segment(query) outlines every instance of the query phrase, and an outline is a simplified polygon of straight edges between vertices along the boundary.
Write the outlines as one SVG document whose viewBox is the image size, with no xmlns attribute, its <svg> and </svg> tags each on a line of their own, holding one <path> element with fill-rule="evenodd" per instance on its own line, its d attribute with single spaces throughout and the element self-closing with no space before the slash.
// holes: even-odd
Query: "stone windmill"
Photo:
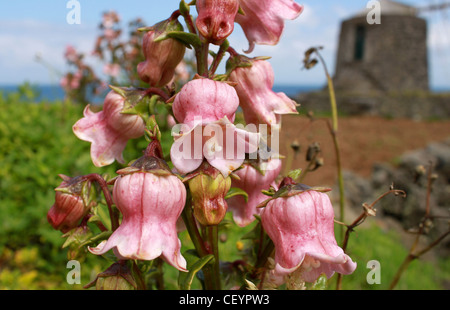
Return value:
<svg viewBox="0 0 450 310">
<path fill-rule="evenodd" d="M 439 117 L 450 117 L 450 96 L 437 96 L 429 91 L 429 78 L 427 36 L 427 21 L 418 15 L 423 12 L 450 8 L 450 3 L 418 8 L 394 1 L 388 0 L 378 0 L 381 19 L 378 24 L 369 23 L 367 17 L 372 10 L 366 9 L 343 21 L 341 27 L 335 72 L 333 79 L 335 89 L 338 95 L 339 107 L 342 112 L 350 114 L 365 114 L 388 115 L 392 117 L 412 117 L 416 118 Z M 317 111 L 326 110 L 328 96 L 323 92 L 318 92 L 299 97 L 303 106 Z"/>
<path fill-rule="evenodd" d="M 336 89 L 343 90 L 357 90 L 361 92 L 380 91 L 384 92 L 397 91 L 409 91 L 414 90 L 429 91 L 427 41 L 427 21 L 418 16 L 418 9 L 404 4 L 388 0 L 380 0 L 381 19 L 379 24 L 369 24 L 367 20 L 370 9 L 363 10 L 352 17 L 342 22 L 334 81 Z"/>
</svg>

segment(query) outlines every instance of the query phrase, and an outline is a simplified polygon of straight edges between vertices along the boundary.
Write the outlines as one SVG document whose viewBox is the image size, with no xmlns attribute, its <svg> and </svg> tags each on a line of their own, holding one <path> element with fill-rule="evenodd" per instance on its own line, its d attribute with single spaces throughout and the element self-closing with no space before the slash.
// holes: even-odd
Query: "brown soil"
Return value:
<svg viewBox="0 0 450 310">
<path fill-rule="evenodd" d="M 338 140 L 340 146 L 341 160 L 343 169 L 354 172 L 364 177 L 370 176 L 374 162 L 386 162 L 394 164 L 399 157 L 406 152 L 426 147 L 430 143 L 444 140 L 450 137 L 450 120 L 442 121 L 417 121 L 406 119 L 387 119 L 369 116 L 360 116 L 356 117 L 343 117 L 339 119 Z M 305 157 L 308 145 L 319 141 L 324 161 L 324 166 L 315 171 L 308 173 L 303 182 L 312 186 L 332 186 L 336 184 L 337 178 L 336 159 L 333 141 L 325 121 L 317 120 L 311 122 L 306 116 L 291 115 L 282 117 L 282 129 L 280 135 L 280 148 L 282 155 L 286 156 L 284 170 L 301 168 L 306 170 L 307 164 Z M 300 145 L 300 151 L 295 155 L 290 146 L 294 141 Z M 292 164 L 289 168 L 289 160 L 292 159 Z"/>
</svg>

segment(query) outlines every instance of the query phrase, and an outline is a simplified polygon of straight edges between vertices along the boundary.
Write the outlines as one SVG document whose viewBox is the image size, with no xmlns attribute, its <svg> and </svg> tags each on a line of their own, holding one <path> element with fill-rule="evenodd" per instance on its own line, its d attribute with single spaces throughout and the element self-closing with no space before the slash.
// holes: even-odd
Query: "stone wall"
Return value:
<svg viewBox="0 0 450 310">
<path fill-rule="evenodd" d="M 443 119 L 450 117 L 450 93 L 437 94 L 426 92 L 405 92 L 401 93 L 391 92 L 387 93 L 369 92 L 362 94 L 347 92 L 342 92 L 336 91 L 336 98 L 339 112 L 345 115 L 370 115 L 394 118 L 409 118 L 418 120 Z M 326 112 L 330 111 L 329 91 L 325 90 L 323 91 L 301 94 L 294 98 L 300 105 L 300 111 Z"/>
<path fill-rule="evenodd" d="M 389 189 L 392 183 L 396 189 L 404 190 L 407 194 L 406 198 L 389 195 L 382 199 L 376 206 L 378 218 L 386 217 L 397 221 L 405 231 L 415 231 L 424 216 L 427 203 L 427 171 L 430 161 L 434 166 L 433 172 L 435 176 L 429 201 L 432 218 L 426 231 L 430 241 L 434 240 L 449 229 L 450 221 L 450 138 L 446 141 L 431 143 L 425 148 L 403 154 L 396 166 L 384 163 L 374 165 L 371 177 L 366 179 L 349 172 L 345 172 L 344 184 L 348 207 L 352 208 L 357 212 L 361 212 L 361 206 L 363 202 L 371 203 L 378 197 Z M 445 257 L 450 253 L 450 237 L 447 237 L 440 245 L 437 252 Z"/>
</svg>

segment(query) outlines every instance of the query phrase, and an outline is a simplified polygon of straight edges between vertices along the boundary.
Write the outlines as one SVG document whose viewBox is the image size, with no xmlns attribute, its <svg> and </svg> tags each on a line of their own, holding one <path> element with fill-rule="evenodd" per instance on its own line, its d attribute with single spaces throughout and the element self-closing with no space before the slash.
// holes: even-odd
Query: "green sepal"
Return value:
<svg viewBox="0 0 450 310">
<path fill-rule="evenodd" d="M 104 231 L 106 232 L 101 232 L 101 233 L 97 235 L 92 237 L 80 244 L 80 247 L 92 244 L 94 244 L 96 245 L 102 241 L 107 239 L 111 236 L 112 232 L 113 231 Z"/>
<path fill-rule="evenodd" d="M 121 112 L 123 114 L 142 115 L 140 116 L 144 117 L 148 115 L 149 107 L 148 109 L 149 104 L 149 100 L 145 89 L 141 88 L 135 88 L 119 87 L 110 85 L 109 87 L 114 91 L 120 95 L 125 99 L 124 106 Z"/>
<path fill-rule="evenodd" d="M 293 170 L 288 173 L 288 177 L 292 178 L 294 181 L 298 179 L 300 176 L 302 172 L 302 169 L 297 169 Z"/>
<path fill-rule="evenodd" d="M 237 196 L 239 195 L 244 196 L 245 202 L 248 202 L 248 193 L 243 190 L 239 188 L 232 187 L 225 196 L 225 199 L 228 199 L 232 197 Z"/>
<path fill-rule="evenodd" d="M 190 12 L 190 6 L 183 0 L 181 0 L 179 6 L 179 10 L 181 14 L 182 15 L 184 16 L 189 14 Z"/>
<path fill-rule="evenodd" d="M 67 238 L 62 246 L 62 248 L 71 247 L 79 247 L 92 237 L 92 230 L 91 232 L 88 228 L 82 227 L 78 227 L 74 229 L 73 229 L 67 233 L 62 236 L 63 238 Z"/>
<path fill-rule="evenodd" d="M 261 208 L 266 206 L 268 202 L 269 202 L 274 199 L 281 198 L 286 198 L 301 194 L 308 191 L 315 191 L 324 193 L 332 190 L 330 188 L 320 187 L 311 187 L 307 185 L 298 183 L 299 184 L 287 185 L 286 185 L 282 187 L 277 191 L 269 198 L 257 205 L 256 208 Z"/>
<path fill-rule="evenodd" d="M 252 58 L 242 55 L 239 54 L 229 58 L 227 62 L 226 63 L 226 69 L 227 73 L 232 71 L 236 68 L 249 67 L 251 67 L 254 61 L 263 60 L 268 60 L 272 58 L 269 56 L 259 56 Z"/>
<path fill-rule="evenodd" d="M 153 41 L 157 42 L 168 39 L 169 38 L 175 39 L 187 46 L 185 47 L 192 48 L 190 47 L 196 48 L 200 47 L 202 43 L 201 42 L 200 38 L 195 34 L 182 31 L 172 31 L 165 33 L 160 36 Z"/>
</svg>

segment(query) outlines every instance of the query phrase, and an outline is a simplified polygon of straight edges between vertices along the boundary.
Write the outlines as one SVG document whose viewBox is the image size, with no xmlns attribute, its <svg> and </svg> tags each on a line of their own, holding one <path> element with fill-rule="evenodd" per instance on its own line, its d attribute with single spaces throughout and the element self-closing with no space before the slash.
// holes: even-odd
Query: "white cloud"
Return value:
<svg viewBox="0 0 450 310">
<path fill-rule="evenodd" d="M 57 83 L 59 79 L 55 72 L 67 70 L 66 65 L 63 55 L 65 48 L 69 43 L 82 52 L 89 53 L 93 50 L 96 34 L 96 26 L 86 25 L 79 25 L 57 24 L 33 20 L 22 20 L 18 21 L 0 21 L 0 84 L 14 84 L 21 83 L 25 80 L 35 83 Z M 47 68 L 42 64 L 36 61 L 36 55 L 40 55 L 42 58 L 51 68 Z"/>
</svg>

